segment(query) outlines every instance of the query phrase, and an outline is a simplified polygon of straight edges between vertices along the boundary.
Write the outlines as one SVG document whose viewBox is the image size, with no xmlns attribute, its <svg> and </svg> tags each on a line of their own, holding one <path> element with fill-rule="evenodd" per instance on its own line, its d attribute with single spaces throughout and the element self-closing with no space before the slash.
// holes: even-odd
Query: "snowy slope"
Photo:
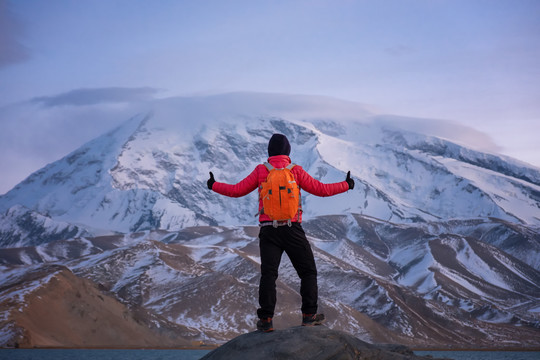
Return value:
<svg viewBox="0 0 540 360">
<path fill-rule="evenodd" d="M 14 247 L 34 245 L 59 239 L 68 239 L 89 234 L 85 230 L 71 224 L 61 221 L 54 220 L 35 211 L 30 210 L 21 205 L 14 205 L 7 211 L 0 215 L 0 242 L 5 247 Z"/>
<path fill-rule="evenodd" d="M 422 346 L 450 345 L 469 346 L 485 346 L 497 341 L 502 346 L 538 346 L 540 272 L 488 244 L 454 235 L 434 236 L 425 232 L 414 224 L 398 225 L 358 216 L 334 216 L 308 221 L 305 226 L 314 250 L 318 268 L 320 308 L 328 317 L 328 326 L 349 332 L 365 340 L 377 342 L 400 342 Z M 0 265 L 8 276 L 1 282 L 0 303 L 6 304 L 42 285 L 28 282 L 23 293 L 11 274 L 21 277 L 53 264 L 60 264 L 79 276 L 92 281 L 105 293 L 134 308 L 140 307 L 193 333 L 200 332 L 200 339 L 210 342 L 221 342 L 254 329 L 260 259 L 258 255 L 257 227 L 195 227 L 176 232 L 158 231 L 55 242 L 32 248 L 9 249 L 0 255 Z M 285 255 L 280 270 L 275 324 L 279 329 L 299 324 L 299 278 Z"/>
<path fill-rule="evenodd" d="M 267 141 L 273 132 L 285 133 L 293 145 L 291 159 L 323 182 L 343 181 L 349 169 L 358 182 L 355 190 L 325 200 L 304 193 L 305 218 L 328 214 L 358 213 L 396 222 L 428 222 L 492 217 L 536 228 L 540 227 L 540 171 L 513 160 L 469 149 L 444 139 L 400 129 L 408 119 L 390 121 L 388 117 L 369 114 L 358 104 L 320 98 L 253 94 L 227 94 L 222 96 L 156 100 L 146 113 L 134 117 L 118 128 L 88 143 L 62 159 L 38 171 L 0 198 L 0 211 L 6 213 L 11 207 L 21 205 L 55 221 L 74 225 L 93 234 L 136 231 L 148 229 L 178 230 L 187 226 L 256 224 L 256 193 L 240 199 L 228 199 L 209 192 L 205 186 L 209 171 L 213 171 L 218 181 L 238 182 L 259 163 L 266 160 Z M 11 220 L 4 216 L 2 228 L 12 228 Z M 25 239 L 31 243 L 37 239 L 30 236 Z"/>
</svg>

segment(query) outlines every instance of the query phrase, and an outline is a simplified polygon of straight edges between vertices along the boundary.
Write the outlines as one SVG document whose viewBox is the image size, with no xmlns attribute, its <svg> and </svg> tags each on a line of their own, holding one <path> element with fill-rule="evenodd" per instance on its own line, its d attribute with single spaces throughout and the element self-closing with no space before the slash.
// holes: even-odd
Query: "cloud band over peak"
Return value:
<svg viewBox="0 0 540 360">
<path fill-rule="evenodd" d="M 108 87 L 106 88 L 89 88 L 77 89 L 56 95 L 52 96 L 37 97 L 32 99 L 32 102 L 39 103 L 47 107 L 64 106 L 83 106 L 110 103 L 124 103 L 144 101 L 153 99 L 155 95 L 162 90 L 149 87 L 132 88 L 120 87 Z"/>
</svg>

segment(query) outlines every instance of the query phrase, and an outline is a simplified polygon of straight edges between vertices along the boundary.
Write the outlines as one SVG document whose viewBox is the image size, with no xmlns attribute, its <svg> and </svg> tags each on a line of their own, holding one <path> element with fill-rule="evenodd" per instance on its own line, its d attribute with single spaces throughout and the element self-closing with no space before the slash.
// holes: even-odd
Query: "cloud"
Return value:
<svg viewBox="0 0 540 360">
<path fill-rule="evenodd" d="M 28 49 L 23 45 L 21 43 L 19 39 L 23 31 L 22 25 L 20 23 L 15 17 L 9 7 L 8 0 L 0 0 L 0 69 L 13 64 L 23 62 L 30 58 Z"/>
<path fill-rule="evenodd" d="M 473 149 L 490 153 L 498 153 L 503 149 L 493 139 L 490 135 L 484 132 L 467 125 L 462 124 L 456 121 L 440 119 L 418 118 L 393 115 L 378 115 L 373 118 L 381 124 L 399 128 L 403 130 L 442 138 Z"/>
<path fill-rule="evenodd" d="M 77 89 L 53 96 L 37 97 L 32 99 L 32 102 L 41 104 L 47 107 L 64 106 L 82 106 L 111 103 L 127 103 L 144 101 L 153 99 L 155 95 L 161 90 L 149 87 L 132 88 L 116 87 L 108 87 L 110 88 Z"/>
<path fill-rule="evenodd" d="M 31 173 L 53 161 L 57 160 L 91 140 L 107 132 L 123 123 L 136 114 L 147 112 L 146 102 L 139 103 L 135 102 L 117 104 L 103 103 L 86 106 L 49 106 L 43 107 L 40 103 L 28 101 L 10 104 L 5 106 L 0 106 L 0 194 L 5 193 Z"/>
</svg>

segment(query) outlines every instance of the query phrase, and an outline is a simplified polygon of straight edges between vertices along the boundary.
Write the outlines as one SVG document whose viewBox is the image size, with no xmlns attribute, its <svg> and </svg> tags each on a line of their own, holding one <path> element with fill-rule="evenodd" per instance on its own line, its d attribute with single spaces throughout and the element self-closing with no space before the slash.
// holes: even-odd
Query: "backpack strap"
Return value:
<svg viewBox="0 0 540 360">
<path fill-rule="evenodd" d="M 268 171 L 270 171 L 275 168 L 268 162 L 265 162 L 264 164 Z"/>
<path fill-rule="evenodd" d="M 264 164 L 268 171 L 272 170 L 273 169 L 275 168 L 268 162 L 265 162 Z M 288 169 L 291 170 L 297 165 L 293 163 L 292 163 L 285 167 Z"/>
<path fill-rule="evenodd" d="M 263 164 L 269 172 L 275 168 L 268 162 L 263 163 Z M 258 216 L 262 214 L 264 209 L 262 208 L 253 216 Z M 259 192 L 262 187 L 262 185 L 259 185 Z"/>
</svg>

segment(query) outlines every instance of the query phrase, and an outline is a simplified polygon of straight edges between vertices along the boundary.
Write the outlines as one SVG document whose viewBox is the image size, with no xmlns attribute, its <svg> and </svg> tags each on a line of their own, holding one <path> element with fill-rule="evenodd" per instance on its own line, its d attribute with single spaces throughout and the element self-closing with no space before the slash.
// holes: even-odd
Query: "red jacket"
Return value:
<svg viewBox="0 0 540 360">
<path fill-rule="evenodd" d="M 233 197 L 241 197 L 246 195 L 258 188 L 260 193 L 260 184 L 265 181 L 269 172 L 263 164 L 260 164 L 245 178 L 235 185 L 217 182 L 212 185 L 212 190 L 222 195 Z M 349 189 L 348 183 L 344 181 L 336 183 L 326 184 L 315 179 L 311 176 L 300 166 L 297 165 L 291 170 L 300 188 L 314 195 L 323 197 L 330 196 L 345 192 Z M 292 162 L 288 155 L 278 155 L 268 158 L 268 162 L 276 168 L 284 168 Z M 261 214 L 259 218 L 259 222 L 272 221 L 267 215 Z M 301 222 L 301 212 L 291 221 L 296 222 Z M 259 200 L 259 212 L 262 208 L 262 200 Z"/>
</svg>

